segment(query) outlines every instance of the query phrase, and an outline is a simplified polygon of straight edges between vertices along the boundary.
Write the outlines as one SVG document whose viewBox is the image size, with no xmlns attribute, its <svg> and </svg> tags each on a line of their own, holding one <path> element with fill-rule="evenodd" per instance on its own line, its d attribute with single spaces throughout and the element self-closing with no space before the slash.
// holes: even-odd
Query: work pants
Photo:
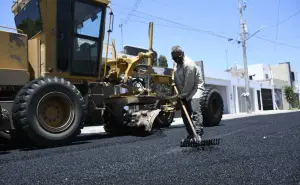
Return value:
<svg viewBox="0 0 300 185">
<path fill-rule="evenodd" d="M 200 101 L 200 99 L 198 98 L 194 98 L 190 100 L 182 100 L 182 101 L 186 108 L 191 119 L 197 134 L 201 136 L 203 135 L 203 118 L 201 110 Z M 193 136 L 193 134 L 192 130 L 189 125 L 189 122 L 183 109 L 184 108 L 181 108 L 181 112 L 182 118 L 189 136 Z"/>
</svg>

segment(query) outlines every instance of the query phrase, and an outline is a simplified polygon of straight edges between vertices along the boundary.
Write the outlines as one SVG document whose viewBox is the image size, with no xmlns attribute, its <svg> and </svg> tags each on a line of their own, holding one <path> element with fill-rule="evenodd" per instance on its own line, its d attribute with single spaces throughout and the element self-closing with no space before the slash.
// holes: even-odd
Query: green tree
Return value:
<svg viewBox="0 0 300 185">
<path fill-rule="evenodd" d="M 165 95 L 169 96 L 172 95 L 171 86 L 171 84 L 153 84 L 152 88 L 153 88 L 154 91 L 158 94 Z M 168 64 L 166 56 L 162 55 L 159 55 L 157 62 L 158 63 L 154 63 L 154 66 L 156 66 L 164 68 L 168 68 Z"/>
<path fill-rule="evenodd" d="M 160 55 L 158 59 L 158 66 L 161 67 L 166 67 L 167 69 L 168 65 L 168 64 L 166 56 L 162 55 Z"/>
<path fill-rule="evenodd" d="M 292 86 L 286 86 L 284 89 L 284 93 L 286 101 L 289 103 L 290 107 L 292 107 L 294 102 L 295 102 L 296 98 L 294 91 Z"/>
</svg>

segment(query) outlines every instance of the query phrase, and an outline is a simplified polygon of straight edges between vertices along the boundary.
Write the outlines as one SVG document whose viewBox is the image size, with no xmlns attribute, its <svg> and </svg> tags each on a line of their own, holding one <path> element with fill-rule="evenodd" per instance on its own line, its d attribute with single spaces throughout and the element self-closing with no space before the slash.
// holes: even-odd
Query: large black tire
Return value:
<svg viewBox="0 0 300 185">
<path fill-rule="evenodd" d="M 13 139 L 12 138 L 9 130 L 3 130 L 1 131 L 0 132 L 0 139 L 9 140 Z"/>
<path fill-rule="evenodd" d="M 156 119 L 158 120 L 159 118 L 159 125 L 161 125 L 160 128 L 166 128 L 170 127 L 174 120 L 175 114 L 174 112 L 169 112 L 163 113 L 165 112 L 160 112 Z"/>
<path fill-rule="evenodd" d="M 18 92 L 13 105 L 13 116 L 12 114 L 13 123 L 17 130 L 18 136 L 26 136 L 36 144 L 42 147 L 50 147 L 68 143 L 72 141 L 76 136 L 80 134 L 82 128 L 83 128 L 87 113 L 87 107 L 79 90 L 68 81 L 62 78 L 52 77 L 42 77 L 28 83 Z M 56 117 L 52 118 L 45 117 L 48 106 L 53 106 L 53 101 L 57 103 L 54 110 Z M 66 124 L 56 127 L 45 124 L 45 121 L 56 122 L 54 121 L 59 120 Z M 38 107 L 47 105 L 42 111 Z M 48 101 L 49 104 L 45 103 L 41 101 Z M 46 100 L 48 95 L 50 99 Z"/>
<path fill-rule="evenodd" d="M 12 139 L 11 132 L 8 130 L 1 130 L 0 133 L 0 139 L 10 140 Z M 3 121 L 6 121 L 3 119 L 9 119 L 9 114 L 4 108 L 3 110 L 0 104 L 0 123 L 1 125 Z"/>
<path fill-rule="evenodd" d="M 220 93 L 217 89 L 213 88 L 207 88 L 204 92 L 202 97 L 200 101 L 203 118 L 203 126 L 209 127 L 214 126 L 218 126 L 220 123 L 221 122 L 224 110 L 224 105 L 222 97 Z"/>
</svg>

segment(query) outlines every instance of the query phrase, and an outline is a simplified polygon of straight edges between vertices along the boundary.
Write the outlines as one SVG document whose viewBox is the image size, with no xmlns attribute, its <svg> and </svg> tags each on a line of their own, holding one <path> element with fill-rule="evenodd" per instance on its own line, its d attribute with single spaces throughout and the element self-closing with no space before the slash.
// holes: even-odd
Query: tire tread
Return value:
<svg viewBox="0 0 300 185">
<path fill-rule="evenodd" d="M 86 119 L 87 110 L 86 107 L 87 107 L 80 92 L 77 88 L 68 81 L 62 78 L 54 77 L 40 77 L 26 84 L 18 93 L 13 104 L 12 113 L 12 117 L 14 126 L 15 126 L 18 133 L 27 137 L 30 135 L 27 132 L 30 124 L 27 118 L 28 114 L 28 108 L 29 101 L 36 90 L 50 83 L 56 83 L 64 86 L 73 91 L 76 95 L 80 103 L 80 107 L 81 107 L 83 111 L 83 115 L 79 127 L 78 126 L 75 132 L 74 132 L 68 137 L 60 141 L 56 141 L 54 142 L 37 135 L 38 134 L 30 134 L 31 138 L 39 145 L 45 145 L 62 144 L 70 141 L 80 133 L 82 128 L 84 127 L 84 123 Z"/>
</svg>

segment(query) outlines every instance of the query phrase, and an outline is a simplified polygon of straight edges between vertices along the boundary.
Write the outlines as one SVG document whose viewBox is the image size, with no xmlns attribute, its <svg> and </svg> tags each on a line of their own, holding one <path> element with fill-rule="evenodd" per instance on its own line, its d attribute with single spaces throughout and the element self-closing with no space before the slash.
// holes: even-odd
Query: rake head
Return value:
<svg viewBox="0 0 300 185">
<path fill-rule="evenodd" d="M 208 139 L 204 139 L 198 140 L 200 139 L 191 138 L 193 139 L 183 139 L 180 144 L 180 147 L 202 147 L 215 145 L 219 145 L 220 142 L 220 138 Z"/>
</svg>

